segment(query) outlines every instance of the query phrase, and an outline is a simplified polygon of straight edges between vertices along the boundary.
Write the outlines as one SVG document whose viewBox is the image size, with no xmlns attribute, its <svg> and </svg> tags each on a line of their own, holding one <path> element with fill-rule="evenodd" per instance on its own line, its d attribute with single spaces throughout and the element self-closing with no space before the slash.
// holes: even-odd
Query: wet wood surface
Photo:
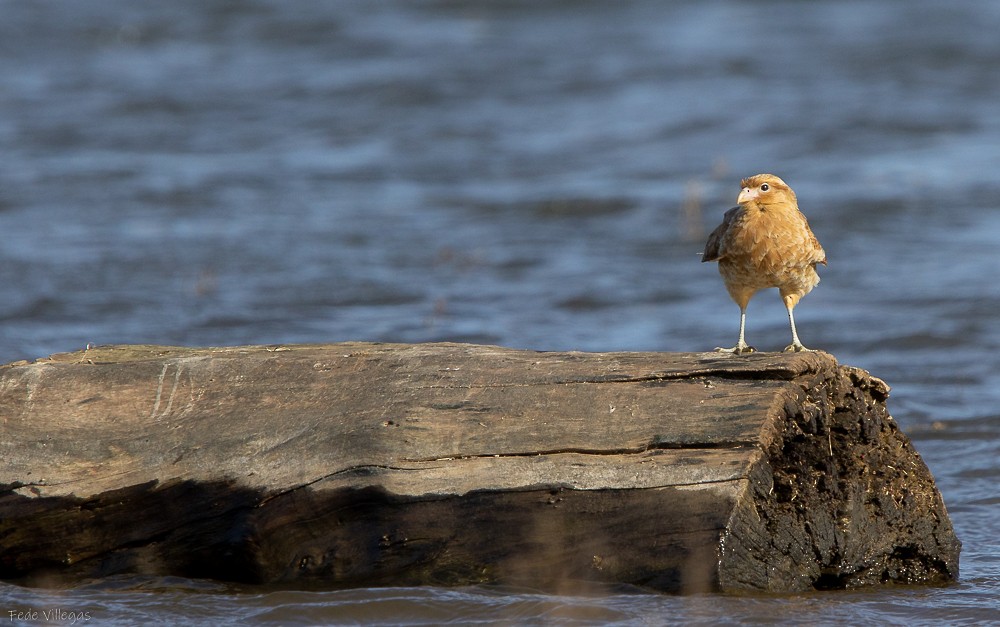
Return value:
<svg viewBox="0 0 1000 627">
<path fill-rule="evenodd" d="M 0 367 L 0 578 L 40 582 L 127 573 L 168 574 L 248 582 L 345 586 L 504 583 L 563 591 L 588 582 L 633 584 L 673 592 L 844 588 L 891 582 L 941 582 L 957 577 L 959 546 L 930 472 L 886 410 L 887 385 L 863 371 L 839 365 L 829 354 L 546 353 L 477 345 L 344 343 L 340 344 L 219 348 L 110 346 Z"/>
</svg>

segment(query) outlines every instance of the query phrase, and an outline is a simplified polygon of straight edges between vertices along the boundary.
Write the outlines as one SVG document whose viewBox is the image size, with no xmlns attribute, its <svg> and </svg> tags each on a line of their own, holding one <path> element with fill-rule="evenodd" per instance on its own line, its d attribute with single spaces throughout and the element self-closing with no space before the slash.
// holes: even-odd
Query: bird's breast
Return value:
<svg viewBox="0 0 1000 627">
<path fill-rule="evenodd" d="M 736 279 L 768 286 L 775 286 L 804 274 L 815 276 L 813 266 L 825 257 L 805 219 L 798 210 L 788 211 L 778 207 L 769 207 L 765 210 L 749 205 L 734 220 L 724 237 L 720 249 L 720 269 L 723 273 Z"/>
</svg>

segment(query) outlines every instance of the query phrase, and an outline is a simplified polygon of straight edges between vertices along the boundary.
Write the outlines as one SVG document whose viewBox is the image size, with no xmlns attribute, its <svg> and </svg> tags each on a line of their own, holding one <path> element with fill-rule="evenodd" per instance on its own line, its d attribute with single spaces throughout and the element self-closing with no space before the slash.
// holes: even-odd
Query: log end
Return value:
<svg viewBox="0 0 1000 627">
<path fill-rule="evenodd" d="M 763 460 L 750 474 L 750 487 L 722 541 L 719 581 L 722 590 L 793 591 L 855 588 L 883 584 L 947 583 L 957 579 L 961 546 L 930 471 L 886 408 L 889 386 L 861 369 L 840 365 L 827 377 L 808 382 L 785 404 L 776 436 L 765 444 Z"/>
</svg>

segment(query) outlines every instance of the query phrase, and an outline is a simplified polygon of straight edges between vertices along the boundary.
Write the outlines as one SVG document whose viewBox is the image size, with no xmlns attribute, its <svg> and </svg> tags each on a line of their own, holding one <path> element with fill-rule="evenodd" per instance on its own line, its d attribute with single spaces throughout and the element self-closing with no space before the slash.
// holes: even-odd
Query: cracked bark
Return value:
<svg viewBox="0 0 1000 627">
<path fill-rule="evenodd" d="M 0 367 L 0 455 L 0 578 L 45 582 L 132 572 L 207 577 L 256 583 L 299 582 L 332 586 L 451 584 L 506 582 L 564 591 L 582 581 L 629 583 L 669 591 L 797 590 L 953 580 L 957 575 L 959 544 L 929 472 L 886 410 L 887 386 L 860 370 L 841 366 L 827 354 L 544 353 L 460 344 L 397 345 L 350 343 L 332 345 L 203 349 L 148 346 L 104 347 Z"/>
</svg>

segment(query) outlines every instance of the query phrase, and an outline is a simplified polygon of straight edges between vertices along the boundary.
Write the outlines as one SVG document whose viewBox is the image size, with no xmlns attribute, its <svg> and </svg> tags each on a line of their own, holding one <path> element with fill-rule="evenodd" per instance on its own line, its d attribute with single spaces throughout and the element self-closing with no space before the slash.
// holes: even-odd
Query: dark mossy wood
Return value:
<svg viewBox="0 0 1000 627">
<path fill-rule="evenodd" d="M 824 353 L 728 355 L 709 353 L 543 353 L 471 344 L 348 344 L 217 348 L 138 346 L 103 347 L 0 367 L 0 578 L 48 582 L 123 573 L 171 574 L 251 582 L 342 586 L 509 583 L 559 590 L 586 581 L 634 584 L 669 591 L 792 591 L 898 582 L 941 582 L 956 579 L 960 546 L 928 469 L 887 412 L 885 383 Z"/>
</svg>

